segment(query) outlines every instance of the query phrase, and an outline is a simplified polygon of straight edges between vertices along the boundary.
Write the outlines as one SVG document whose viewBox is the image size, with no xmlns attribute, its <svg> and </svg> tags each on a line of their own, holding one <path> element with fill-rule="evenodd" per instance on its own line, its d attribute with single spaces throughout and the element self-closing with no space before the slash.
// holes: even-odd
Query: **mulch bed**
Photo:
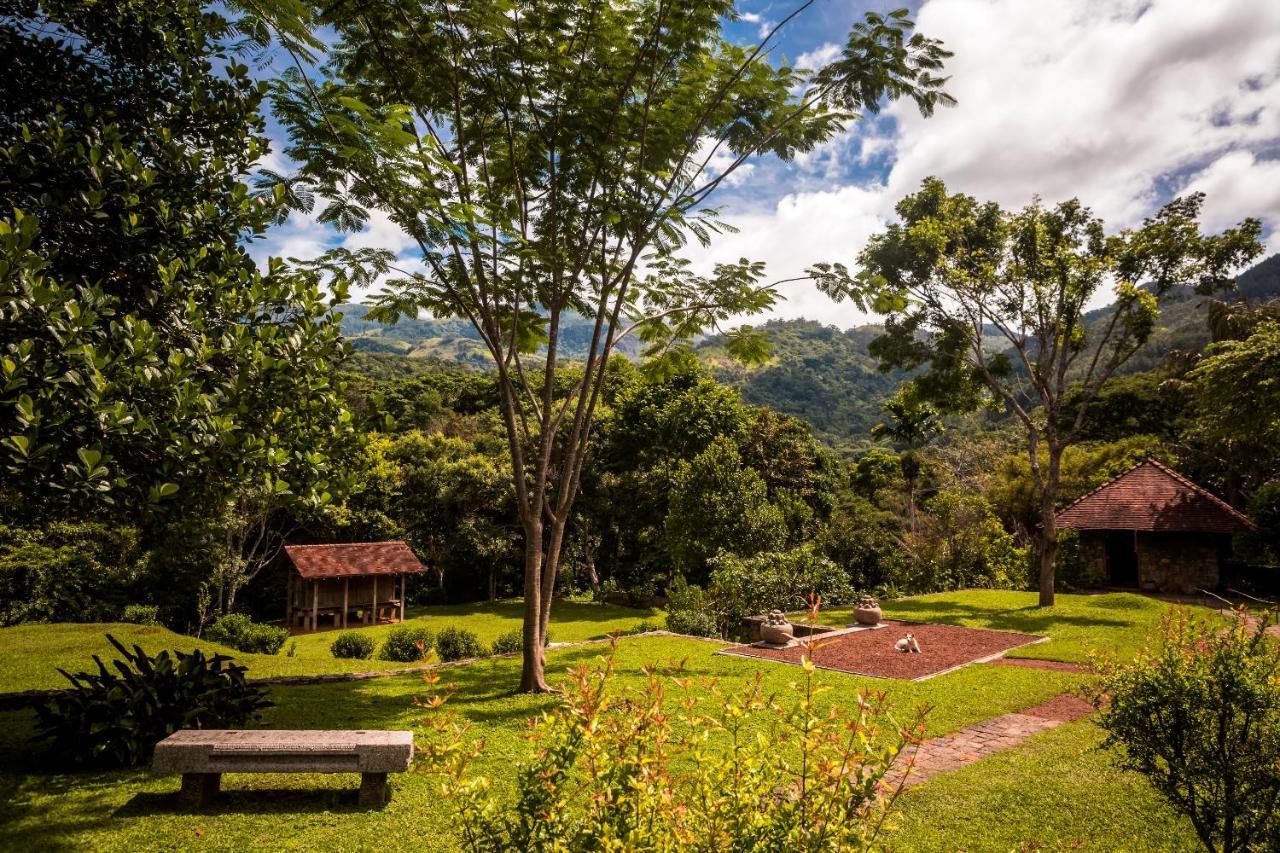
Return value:
<svg viewBox="0 0 1280 853">
<path fill-rule="evenodd" d="M 1079 673 L 1088 671 L 1088 667 L 1081 664 L 1047 660 L 1003 657 L 989 663 L 993 665 L 1010 666 L 1065 672 Z"/>
<path fill-rule="evenodd" d="M 812 654 L 813 662 L 820 667 L 866 676 L 902 679 L 914 679 L 936 674 L 1041 639 L 1032 635 L 946 625 L 888 622 L 887 627 L 842 635 L 829 640 L 819 640 Z M 807 650 L 802 647 L 772 649 L 738 646 L 724 652 L 798 664 Z M 908 633 L 915 635 L 922 649 L 920 654 L 898 652 L 894 644 Z"/>
<path fill-rule="evenodd" d="M 1072 722 L 1082 719 L 1092 713 L 1094 709 L 1090 703 L 1082 698 L 1071 694 L 1063 694 L 1034 707 L 1021 712 L 1022 714 L 1048 720 L 1055 720 L 1061 722 Z"/>
</svg>

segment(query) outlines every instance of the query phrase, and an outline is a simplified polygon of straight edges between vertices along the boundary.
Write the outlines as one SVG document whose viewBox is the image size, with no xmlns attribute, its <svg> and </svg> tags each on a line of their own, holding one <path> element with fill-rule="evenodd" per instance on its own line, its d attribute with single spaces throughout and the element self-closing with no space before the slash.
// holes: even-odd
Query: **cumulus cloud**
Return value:
<svg viewBox="0 0 1280 853">
<path fill-rule="evenodd" d="M 1272 0 L 1056 0 L 1050 4 L 1017 0 L 926 0 L 916 18 L 920 31 L 943 40 L 956 55 L 946 66 L 959 105 L 925 120 L 908 104 L 894 104 L 887 113 L 897 124 L 891 135 L 853 133 L 794 166 L 831 177 L 833 156 L 846 166 L 890 152 L 895 162 L 882 183 L 847 177 L 824 189 L 787 195 L 771 213 L 728 217 L 745 231 L 735 242 L 780 275 L 792 275 L 817 260 L 852 260 L 876 217 L 888 218 L 895 200 L 915 190 L 926 175 L 941 176 L 951 188 L 1010 206 L 1023 206 L 1037 193 L 1050 203 L 1077 196 L 1115 227 L 1135 224 L 1174 193 L 1206 191 L 1205 227 L 1219 229 L 1250 215 L 1261 216 L 1270 231 L 1280 222 L 1280 4 Z M 781 307 L 779 316 L 815 315 L 810 293 Z M 843 324 L 863 320 L 849 307 L 825 307 L 821 316 Z"/>
</svg>

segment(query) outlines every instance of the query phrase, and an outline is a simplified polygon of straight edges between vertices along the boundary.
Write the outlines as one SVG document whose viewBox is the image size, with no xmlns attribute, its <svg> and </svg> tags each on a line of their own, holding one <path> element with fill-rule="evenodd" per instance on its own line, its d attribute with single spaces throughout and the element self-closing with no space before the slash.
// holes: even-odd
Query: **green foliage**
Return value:
<svg viewBox="0 0 1280 853">
<path fill-rule="evenodd" d="M 378 657 L 383 660 L 403 662 L 415 662 L 424 659 L 433 645 L 434 636 L 430 630 L 422 627 L 404 626 L 397 626 L 388 633 L 378 653 Z"/>
<path fill-rule="evenodd" d="M 1011 535 L 1006 532 L 989 503 L 983 496 L 967 492 L 940 491 L 924 504 L 918 533 L 910 536 L 914 558 L 907 573 L 893 579 L 907 591 L 928 591 L 969 588 L 1003 588 L 1022 587 L 1028 579 L 1028 553 L 1026 548 L 1019 548 Z"/>
<path fill-rule="evenodd" d="M 742 621 L 746 616 L 768 612 L 773 609 L 793 611 L 805 608 L 816 594 L 824 605 L 843 603 L 852 599 L 854 592 L 844 571 L 811 546 L 806 545 L 787 551 L 765 553 L 746 558 L 724 552 L 714 560 L 706 594 L 720 636 L 733 637 L 740 634 Z"/>
<path fill-rule="evenodd" d="M 110 621 L 129 601 L 146 569 L 137 528 L 101 523 L 73 523 L 55 522 L 36 527 L 0 526 L 0 626 L 27 621 Z"/>
<path fill-rule="evenodd" d="M 599 670 L 581 664 L 570 671 L 562 701 L 537 723 L 518 768 L 514 793 L 473 771 L 483 747 L 468 737 L 467 726 L 445 710 L 429 716 L 423 763 L 442 779 L 442 791 L 468 848 L 475 851 L 617 849 L 637 850 L 782 850 L 839 851 L 872 849 L 899 790 L 882 782 L 898 755 L 923 729 L 920 713 L 900 727 L 890 716 L 883 696 L 864 695 L 830 713 L 818 712 L 815 667 L 806 660 L 802 677 L 780 696 L 766 689 L 759 674 L 739 690 L 717 691 L 711 710 L 696 704 L 695 680 L 664 676 L 649 666 L 639 689 L 616 688 L 612 655 Z M 438 708 L 449 699 L 444 692 L 424 704 Z"/>
<path fill-rule="evenodd" d="M 668 599 L 666 621 L 668 630 L 681 634 L 712 637 L 719 636 L 719 629 L 707 595 L 702 588 L 688 583 L 682 577 L 677 577 L 667 591 Z"/>
<path fill-rule="evenodd" d="M 1280 479 L 1265 484 L 1254 492 L 1249 505 L 1249 514 L 1258 529 L 1244 537 L 1255 562 L 1273 565 L 1280 565 Z"/>
<path fill-rule="evenodd" d="M 1276 848 L 1280 834 L 1280 648 L 1264 632 L 1273 621 L 1270 613 L 1258 621 L 1241 612 L 1231 629 L 1181 613 L 1164 620 L 1160 645 L 1143 650 L 1133 661 L 1107 661 L 1101 668 L 1102 677 L 1091 694 L 1100 711 L 1098 723 L 1108 734 L 1106 745 L 1122 749 L 1121 765 L 1144 774 L 1177 811 L 1187 815 L 1207 849 L 1229 851 Z"/>
<path fill-rule="evenodd" d="M 779 509 L 769 502 L 767 486 L 762 477 L 752 469 L 744 467 L 737 448 L 727 439 L 721 437 L 690 462 L 680 464 L 674 475 L 665 532 L 667 548 L 678 568 L 695 580 L 704 577 L 710 560 L 723 548 L 730 547 L 738 554 L 749 556 L 777 547 L 785 538 L 785 522 Z"/>
<path fill-rule="evenodd" d="M 144 625 L 159 625 L 159 609 L 156 605 L 128 604 L 121 610 L 120 621 L 133 624 Z"/>
<path fill-rule="evenodd" d="M 332 657 L 346 659 L 368 659 L 374 654 L 375 642 L 373 638 L 365 634 L 354 631 L 345 631 L 338 634 L 329 647 Z"/>
<path fill-rule="evenodd" d="M 452 661 L 485 656 L 488 652 L 475 633 L 469 629 L 449 626 L 440 631 L 436 639 L 436 651 L 442 661 Z"/>
<path fill-rule="evenodd" d="M 848 495 L 838 503 L 828 523 L 814 543 L 826 557 L 840 567 L 855 588 L 859 590 L 873 590 L 897 584 L 908 570 L 908 556 L 903 546 L 902 523 L 896 514 L 879 508 L 869 500 L 858 495 Z"/>
<path fill-rule="evenodd" d="M 136 645 L 131 651 L 108 634 L 107 638 L 123 658 L 112 662 L 112 669 L 95 655 L 98 671 L 73 674 L 60 670 L 71 683 L 71 690 L 37 707 L 39 739 L 49 741 L 54 752 L 71 762 L 102 766 L 134 767 L 147 763 L 156 743 L 175 731 L 190 728 L 242 728 L 258 720 L 260 710 L 271 705 L 264 690 L 245 681 L 245 669 L 221 654 L 208 657 L 198 649 L 189 653 L 162 651 L 153 658 Z"/>
<path fill-rule="evenodd" d="M 206 638 L 213 642 L 228 646 L 242 652 L 273 655 L 278 653 L 289 636 L 288 629 L 271 625 L 255 623 L 246 614 L 232 613 L 219 617 L 205 632 Z"/>
<path fill-rule="evenodd" d="M 314 275 L 300 275 L 274 259 L 262 271 L 247 249 L 283 211 L 280 195 L 253 196 L 241 179 L 267 151 L 263 120 L 258 110 L 265 88 L 239 60 L 236 24 L 193 0 L 94 2 L 56 0 L 14 6 L 0 35 L 12 72 L 0 129 L 0 458 L 6 501 L 34 518 L 48 512 L 100 512 L 105 505 L 137 512 L 210 506 L 238 484 L 249 483 L 305 503 L 323 503 L 340 488 L 340 448 L 352 438 L 332 367 L 344 354 L 338 327 Z"/>
<path fill-rule="evenodd" d="M 491 645 L 491 653 L 495 655 L 519 653 L 523 648 L 523 635 L 521 629 L 513 629 L 496 638 Z"/>
</svg>

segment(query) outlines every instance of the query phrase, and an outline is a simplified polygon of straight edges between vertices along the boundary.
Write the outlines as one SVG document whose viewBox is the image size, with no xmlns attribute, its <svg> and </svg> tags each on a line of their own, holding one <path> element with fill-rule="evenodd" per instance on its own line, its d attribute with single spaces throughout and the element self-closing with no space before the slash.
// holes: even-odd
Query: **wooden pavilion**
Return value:
<svg viewBox="0 0 1280 853">
<path fill-rule="evenodd" d="M 363 624 L 378 624 L 386 613 L 388 621 L 404 621 L 407 578 L 426 570 L 407 544 L 401 541 L 390 542 L 284 546 L 291 565 L 287 578 L 286 626 L 316 631 L 320 617 L 330 617 L 332 627 L 347 627 L 353 617 Z"/>
<path fill-rule="evenodd" d="M 1059 528 L 1079 530 L 1081 550 L 1089 578 L 1109 586 L 1188 594 L 1200 589 L 1212 590 L 1220 585 L 1223 561 L 1230 555 L 1231 535 L 1253 529 L 1253 522 L 1225 502 L 1163 464 L 1148 458 L 1060 511 L 1055 518 Z"/>
</svg>

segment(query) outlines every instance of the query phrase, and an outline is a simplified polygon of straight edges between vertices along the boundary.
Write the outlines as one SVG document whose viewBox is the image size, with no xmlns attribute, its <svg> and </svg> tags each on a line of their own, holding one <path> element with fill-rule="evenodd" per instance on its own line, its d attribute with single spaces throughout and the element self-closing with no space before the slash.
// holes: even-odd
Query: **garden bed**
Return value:
<svg viewBox="0 0 1280 853">
<path fill-rule="evenodd" d="M 1027 634 L 945 625 L 898 622 L 889 622 L 881 629 L 845 633 L 830 639 L 818 639 L 811 654 L 813 662 L 821 668 L 874 677 L 902 679 L 919 679 L 942 673 L 963 665 L 988 659 L 1011 649 L 1039 641 L 1043 638 Z M 808 651 L 800 645 L 781 649 L 739 646 L 724 650 L 723 653 L 763 658 L 780 662 L 798 664 Z M 908 633 L 914 634 L 921 647 L 921 653 L 904 653 L 896 650 L 895 643 Z"/>
</svg>

